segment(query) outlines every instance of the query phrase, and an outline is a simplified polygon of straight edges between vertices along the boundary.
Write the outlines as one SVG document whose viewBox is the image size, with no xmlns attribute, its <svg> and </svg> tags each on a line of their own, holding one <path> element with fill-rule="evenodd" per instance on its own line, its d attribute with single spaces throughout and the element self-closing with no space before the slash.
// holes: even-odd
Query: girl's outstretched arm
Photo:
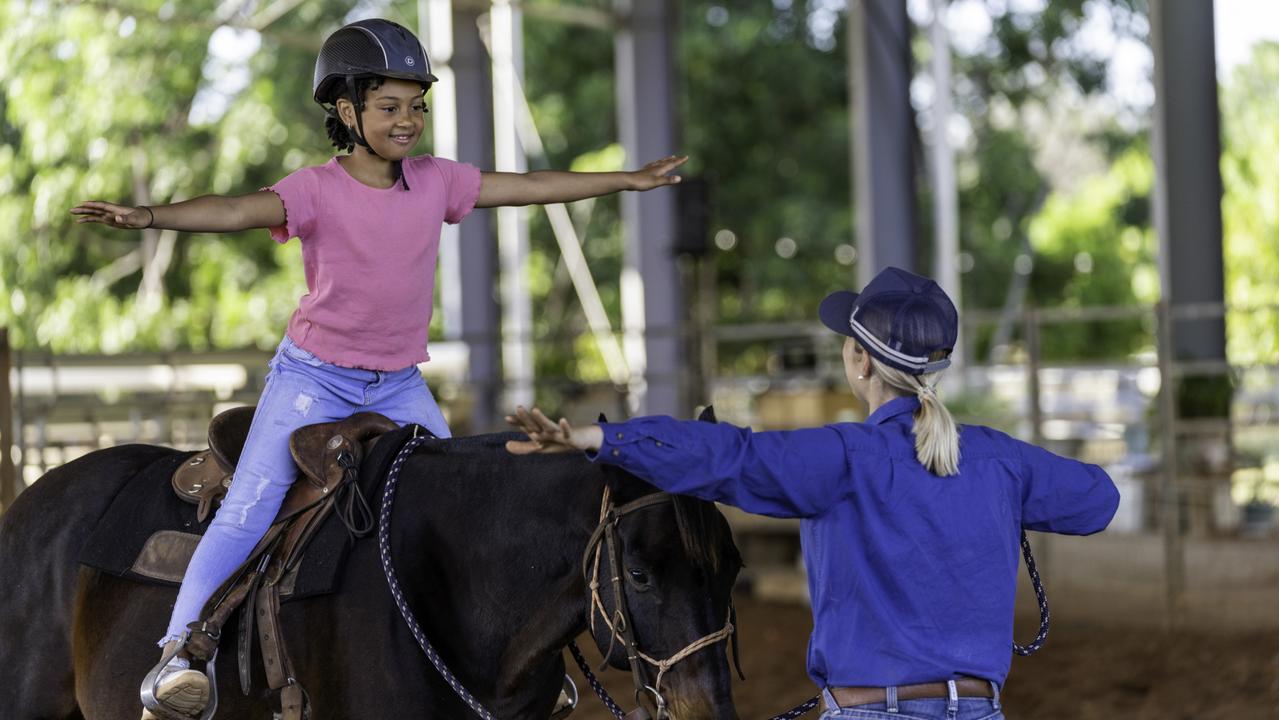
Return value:
<svg viewBox="0 0 1279 720">
<path fill-rule="evenodd" d="M 285 223 L 285 209 L 279 197 L 274 192 L 261 191 L 237 197 L 210 195 L 166 205 L 132 207 L 97 201 L 85 201 L 71 209 L 71 213 L 78 216 L 77 223 L 100 223 L 123 229 L 143 229 L 151 227 L 191 232 L 231 232 L 249 229 L 274 227 Z"/>
<path fill-rule="evenodd" d="M 687 156 L 672 156 L 650 163 L 637 171 L 591 173 L 560 171 L 537 171 L 525 173 L 482 172 L 482 184 L 476 207 L 517 206 L 569 202 L 626 190 L 642 191 L 678 183 L 681 177 L 669 174 L 688 160 Z"/>
</svg>

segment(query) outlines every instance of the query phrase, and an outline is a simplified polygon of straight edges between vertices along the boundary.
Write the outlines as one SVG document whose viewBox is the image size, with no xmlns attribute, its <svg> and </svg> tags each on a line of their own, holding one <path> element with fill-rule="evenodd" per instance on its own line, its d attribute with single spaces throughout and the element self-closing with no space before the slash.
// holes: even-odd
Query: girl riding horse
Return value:
<svg viewBox="0 0 1279 720">
<path fill-rule="evenodd" d="M 316 63 L 313 98 L 325 109 L 327 135 L 344 154 L 319 166 L 302 168 L 261 191 L 236 197 L 206 196 L 168 205 L 132 207 L 97 201 L 83 202 L 71 210 L 82 221 L 129 229 L 162 228 L 191 232 L 231 232 L 264 227 L 281 244 L 296 236 L 301 242 L 308 293 L 302 297 L 277 351 L 229 492 L 192 558 L 161 646 L 180 644 L 213 591 L 241 564 L 272 522 L 296 473 L 287 445 L 291 432 L 304 425 L 342 419 L 357 411 L 378 411 L 400 424 L 419 423 L 440 437 L 450 436 L 446 421 L 416 366 L 428 359 L 427 342 L 441 223 L 459 223 L 473 208 L 567 202 L 625 190 L 643 191 L 679 182 L 671 173 L 687 159 L 671 156 L 632 172 L 592 173 L 541 171 L 523 174 L 487 172 L 443 158 L 411 154 L 424 129 L 425 95 L 436 80 L 422 45 L 409 30 L 385 19 L 357 21 L 338 30 L 325 41 Z M 209 698 L 208 680 L 180 654 L 162 670 L 155 691 L 164 717 L 197 716 Z"/>
</svg>

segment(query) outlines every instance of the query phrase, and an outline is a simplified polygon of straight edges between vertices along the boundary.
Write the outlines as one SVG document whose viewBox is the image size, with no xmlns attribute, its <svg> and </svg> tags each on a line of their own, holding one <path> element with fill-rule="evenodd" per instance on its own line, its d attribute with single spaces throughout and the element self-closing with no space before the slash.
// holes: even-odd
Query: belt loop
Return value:
<svg viewBox="0 0 1279 720">
<path fill-rule="evenodd" d="M 898 686 L 889 686 L 885 688 L 886 696 L 886 708 L 888 713 L 899 713 L 898 698 Z"/>
<path fill-rule="evenodd" d="M 948 720 L 953 720 L 957 717 L 958 709 L 958 693 L 956 683 L 954 679 L 947 680 L 948 695 L 947 716 Z"/>
<path fill-rule="evenodd" d="M 827 710 L 838 710 L 840 707 L 827 687 L 823 687 L 821 694 Z"/>
<path fill-rule="evenodd" d="M 1000 689 L 998 684 L 994 681 L 990 681 L 992 692 L 992 697 L 993 709 L 998 712 L 1001 708 L 1000 699 Z"/>
</svg>

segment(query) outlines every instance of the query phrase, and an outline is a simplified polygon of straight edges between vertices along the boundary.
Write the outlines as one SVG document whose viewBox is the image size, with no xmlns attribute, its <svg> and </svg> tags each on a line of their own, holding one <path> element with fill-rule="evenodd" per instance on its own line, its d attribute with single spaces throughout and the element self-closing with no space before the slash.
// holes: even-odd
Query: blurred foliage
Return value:
<svg viewBox="0 0 1279 720">
<path fill-rule="evenodd" d="M 1227 319 L 1228 353 L 1233 362 L 1242 364 L 1279 361 L 1279 167 L 1273 159 L 1279 156 L 1279 43 L 1269 42 L 1256 45 L 1249 63 L 1238 66 L 1221 92 L 1223 155 L 1221 166 L 1224 186 L 1223 213 L 1227 302 L 1234 306 Z"/>
<path fill-rule="evenodd" d="M 209 193 L 242 194 L 274 182 L 294 168 L 326 159 L 321 110 L 307 100 L 318 36 L 341 23 L 347 3 L 310 2 L 273 23 L 260 48 L 236 69 L 248 80 L 224 101 L 225 113 L 193 124 L 191 110 L 201 96 L 218 105 L 218 89 L 208 79 L 223 70 L 209 49 L 217 31 L 224 42 L 236 34 L 215 20 L 224 3 L 131 0 L 120 3 L 73 4 L 17 1 L 0 6 L 0 99 L 4 109 L 0 151 L 0 223 L 0 322 L 10 326 L 14 345 L 66 352 L 265 346 L 276 342 L 304 287 L 298 244 L 278 248 L 264 232 L 166 237 L 158 231 L 136 233 L 74 223 L 68 208 L 85 199 L 157 204 Z M 145 293 L 143 264 L 162 277 L 159 296 Z M 152 251 L 172 242 L 172 259 Z"/>
<path fill-rule="evenodd" d="M 66 210 L 84 198 L 160 203 L 208 193 L 247 193 L 332 155 L 309 84 L 321 38 L 347 20 L 377 13 L 416 27 L 418 2 L 305 2 L 278 18 L 217 15 L 235 4 L 198 0 L 123 0 L 80 4 L 14 1 L 0 6 L 0 228 L 0 318 L 17 346 L 77 352 L 273 346 L 304 289 L 298 243 L 277 246 L 264 231 L 216 236 L 133 233 L 74 223 Z M 1103 5 L 1116 35 L 1145 39 L 1144 0 L 1065 0 L 1020 13 L 1001 0 L 986 0 L 993 30 L 983 45 L 955 50 L 955 106 L 965 133 L 957 150 L 965 308 L 1017 310 L 1026 299 L 1042 306 L 1146 303 L 1157 297 L 1149 208 L 1151 172 L 1142 128 L 1081 110 L 1104 89 L 1104 61 L 1076 39 L 1090 12 Z M 832 0 L 686 0 L 678 4 L 680 148 L 693 157 L 685 174 L 707 179 L 712 196 L 710 261 L 718 268 L 717 313 L 721 323 L 807 320 L 825 292 L 852 284 L 846 10 Z M 530 14 L 524 18 L 525 83 L 547 154 L 530 165 L 592 170 L 632 167 L 648 158 L 625 158 L 617 144 L 612 35 L 604 31 L 569 26 Z M 1277 302 L 1276 169 L 1267 163 L 1279 140 L 1279 50 L 1269 45 L 1223 91 L 1228 289 L 1232 303 Z M 607 377 L 543 213 L 532 208 L 530 268 L 539 377 L 596 382 Z M 581 202 L 571 209 L 609 317 L 620 318 L 618 282 L 623 256 L 618 199 Z M 1044 334 L 1049 357 L 1119 357 L 1150 346 L 1148 327 L 1102 322 Z M 1279 344 L 1274 316 L 1234 314 L 1230 325 L 1232 357 L 1273 358 Z M 1062 136 L 1097 155 L 1096 173 L 1064 174 L 1051 155 Z M 768 353 L 747 348 L 719 355 L 725 372 L 759 371 Z M 1034 257 L 1024 299 L 1008 292 L 1022 254 Z M 911 42 L 919 73 L 929 58 L 925 31 Z M 235 39 L 256 50 L 229 58 L 215 49 Z M 148 293 L 143 264 L 160 280 L 160 293 Z M 1043 117 L 1071 117 L 1065 127 L 1045 128 Z M 921 234 L 929 224 L 926 194 L 921 200 Z M 229 29 L 226 24 L 263 27 L 261 34 Z M 972 344 L 982 358 L 989 333 Z M 601 9 L 609 2 L 563 2 Z"/>
<path fill-rule="evenodd" d="M 1087 181 L 1075 193 L 1052 196 L 1030 224 L 1030 237 L 1035 256 L 1031 286 L 1036 306 L 1043 307 L 1131 306 L 1156 302 L 1159 297 L 1159 280 L 1154 258 L 1157 244 L 1149 211 L 1154 172 L 1146 149 L 1134 148 L 1117 159 L 1106 174 Z M 1046 359 L 1121 359 L 1138 351 L 1154 349 L 1153 325 L 1140 319 L 1058 323 L 1041 333 L 1042 354 Z"/>
<path fill-rule="evenodd" d="M 710 233 L 726 231 L 736 238 L 729 251 L 711 249 L 719 265 L 719 317 L 725 322 L 811 319 L 816 304 L 828 291 L 849 285 L 853 269 L 836 261 L 836 247 L 852 242 L 852 225 L 849 150 L 847 47 L 843 14 L 830 11 L 828 2 L 765 3 L 742 0 L 735 2 L 681 2 L 681 95 L 684 147 L 696 162 L 689 170 L 710 182 L 713 204 Z M 793 253 L 787 258 L 778 253 L 784 237 L 793 241 Z M 831 24 L 814 27 L 818 19 Z"/>
</svg>

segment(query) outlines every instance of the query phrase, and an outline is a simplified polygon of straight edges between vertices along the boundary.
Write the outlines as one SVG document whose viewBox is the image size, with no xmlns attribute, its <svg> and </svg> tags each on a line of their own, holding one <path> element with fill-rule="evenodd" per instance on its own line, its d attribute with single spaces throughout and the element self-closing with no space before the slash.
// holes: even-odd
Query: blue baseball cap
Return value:
<svg viewBox="0 0 1279 720">
<path fill-rule="evenodd" d="M 876 275 L 860 293 L 836 291 L 824 298 L 819 307 L 819 318 L 829 329 L 855 339 L 874 357 L 889 366 L 914 375 L 937 372 L 950 366 L 949 354 L 955 347 L 958 334 L 958 313 L 952 301 L 935 281 L 894 267 L 888 267 Z M 936 360 L 929 359 L 938 351 L 945 351 L 946 357 Z"/>
</svg>

